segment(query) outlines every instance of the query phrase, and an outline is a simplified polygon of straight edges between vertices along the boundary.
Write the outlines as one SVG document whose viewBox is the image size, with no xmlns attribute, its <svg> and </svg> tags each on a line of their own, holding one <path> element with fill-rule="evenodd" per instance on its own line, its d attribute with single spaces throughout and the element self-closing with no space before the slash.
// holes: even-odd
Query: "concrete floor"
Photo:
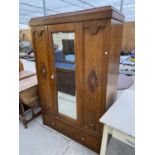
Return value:
<svg viewBox="0 0 155 155">
<path fill-rule="evenodd" d="M 28 124 L 28 128 L 26 130 L 20 120 L 19 124 L 19 155 L 99 155 L 99 154 L 78 143 L 66 136 L 45 125 L 43 125 L 41 116 L 40 116 Z M 111 138 L 109 141 L 106 153 L 106 155 L 134 155 L 134 149 L 131 147 L 115 139 Z"/>
<path fill-rule="evenodd" d="M 39 116 L 39 117 L 29 123 L 27 129 L 25 129 L 21 121 L 19 123 L 19 155 L 99 155 L 91 150 L 58 132 L 53 129 L 52 129 L 47 126 L 43 125 L 41 116 Z M 131 147 L 118 141 L 118 140 L 111 138 L 109 141 L 106 153 L 106 155 L 134 155 L 135 153 L 134 149 Z M 27 70 L 35 71 L 35 69 L 34 62 L 30 62 L 30 63 L 25 60 L 21 60 L 24 64 L 24 68 Z M 119 91 L 118 92 L 118 97 L 122 94 L 123 90 Z M 134 85 L 133 85 L 128 89 L 135 90 Z"/>
<path fill-rule="evenodd" d="M 19 155 L 96 155 L 98 154 L 94 152 L 82 145 L 76 142 L 60 133 L 47 126 L 43 125 L 41 116 L 40 116 L 28 124 L 28 128 L 26 130 L 24 127 L 21 121 L 19 123 L 19 148 Z"/>
</svg>

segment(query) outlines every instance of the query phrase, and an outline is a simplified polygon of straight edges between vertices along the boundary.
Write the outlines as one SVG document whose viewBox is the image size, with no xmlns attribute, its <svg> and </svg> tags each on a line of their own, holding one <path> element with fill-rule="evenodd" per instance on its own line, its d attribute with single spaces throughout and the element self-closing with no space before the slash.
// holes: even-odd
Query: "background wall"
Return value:
<svg viewBox="0 0 155 155">
<path fill-rule="evenodd" d="M 123 37 L 122 44 L 122 50 L 125 51 L 130 51 L 134 49 L 135 47 L 135 22 L 128 22 L 124 23 Z M 31 42 L 32 42 L 31 33 L 30 29 L 22 29 L 24 30 L 20 30 L 19 35 L 19 40 L 27 40 Z"/>
</svg>

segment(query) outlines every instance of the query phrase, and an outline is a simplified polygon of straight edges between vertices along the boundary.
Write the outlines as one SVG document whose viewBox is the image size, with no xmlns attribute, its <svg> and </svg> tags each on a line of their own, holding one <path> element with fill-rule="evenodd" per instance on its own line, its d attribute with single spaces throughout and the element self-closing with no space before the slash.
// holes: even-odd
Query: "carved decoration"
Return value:
<svg viewBox="0 0 155 155">
<path fill-rule="evenodd" d="M 42 30 L 38 31 L 40 30 L 37 31 L 33 31 L 33 35 L 35 35 L 36 32 L 37 32 L 37 36 L 40 37 L 41 37 L 44 31 L 45 30 Z"/>
<path fill-rule="evenodd" d="M 92 70 L 89 75 L 88 78 L 88 85 L 91 91 L 94 92 L 98 86 L 99 84 L 96 73 L 94 70 Z"/>
<path fill-rule="evenodd" d="M 91 22 L 93 21 L 89 22 L 85 22 L 83 27 L 86 29 L 90 30 L 89 31 L 92 35 L 96 35 L 100 29 L 101 28 L 105 28 L 107 21 L 108 20 L 103 20 L 105 21 L 97 21 Z"/>
<path fill-rule="evenodd" d="M 37 31 L 38 36 L 41 37 L 44 31 L 45 30 L 39 30 L 41 31 Z"/>
<path fill-rule="evenodd" d="M 44 63 L 42 63 L 41 66 L 41 72 L 44 79 L 46 78 L 47 70 L 46 72 L 46 67 Z"/>
</svg>

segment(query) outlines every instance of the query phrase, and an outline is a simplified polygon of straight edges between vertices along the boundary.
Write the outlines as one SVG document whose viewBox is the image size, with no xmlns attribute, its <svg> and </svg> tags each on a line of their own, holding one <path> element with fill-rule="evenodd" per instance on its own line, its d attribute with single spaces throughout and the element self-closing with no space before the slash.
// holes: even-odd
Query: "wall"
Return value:
<svg viewBox="0 0 155 155">
<path fill-rule="evenodd" d="M 130 51 L 135 48 L 135 22 L 127 22 L 125 23 L 124 24 L 123 36 L 122 45 L 122 50 L 126 51 Z"/>
</svg>

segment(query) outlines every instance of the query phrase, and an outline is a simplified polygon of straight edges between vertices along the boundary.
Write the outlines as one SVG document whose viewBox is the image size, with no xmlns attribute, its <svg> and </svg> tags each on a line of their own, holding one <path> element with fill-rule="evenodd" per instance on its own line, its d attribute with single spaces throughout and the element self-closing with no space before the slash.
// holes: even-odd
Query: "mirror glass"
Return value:
<svg viewBox="0 0 155 155">
<path fill-rule="evenodd" d="M 76 97 L 75 78 L 75 51 L 74 47 L 75 33 L 73 32 L 58 32 L 56 33 L 52 33 L 53 42 L 54 50 L 55 61 L 56 75 L 57 94 L 58 108 L 58 112 L 62 114 L 72 118 L 72 119 L 76 119 L 77 118 L 76 111 Z"/>
</svg>

